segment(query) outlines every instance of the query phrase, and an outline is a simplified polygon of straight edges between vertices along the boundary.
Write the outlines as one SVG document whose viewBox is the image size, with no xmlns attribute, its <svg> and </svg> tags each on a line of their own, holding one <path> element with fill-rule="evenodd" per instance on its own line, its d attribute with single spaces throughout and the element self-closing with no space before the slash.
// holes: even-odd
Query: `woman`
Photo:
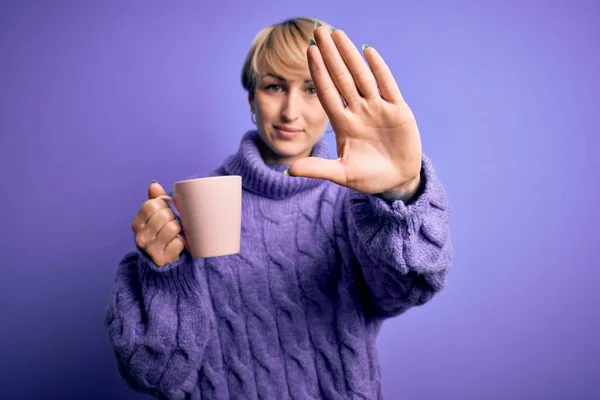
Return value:
<svg viewBox="0 0 600 400">
<path fill-rule="evenodd" d="M 243 183 L 242 246 L 238 255 L 193 260 L 179 235 L 182 227 L 167 204 L 157 197 L 166 193 L 155 181 L 149 188 L 149 200 L 143 204 L 133 223 L 137 247 L 120 262 L 106 321 L 121 376 L 136 390 L 171 399 L 320 399 L 383 398 L 375 337 L 382 322 L 428 300 L 443 287 L 452 256 L 447 199 L 428 158 L 422 154 L 418 127 L 390 72 L 375 49 L 362 47 L 367 64 L 344 32 L 308 18 L 298 18 L 267 27 L 257 35 L 243 67 L 242 80 L 257 129 L 244 134 L 239 149 L 213 175 L 241 175 Z M 338 159 L 330 159 L 322 138 L 329 122 L 336 137 Z"/>
</svg>

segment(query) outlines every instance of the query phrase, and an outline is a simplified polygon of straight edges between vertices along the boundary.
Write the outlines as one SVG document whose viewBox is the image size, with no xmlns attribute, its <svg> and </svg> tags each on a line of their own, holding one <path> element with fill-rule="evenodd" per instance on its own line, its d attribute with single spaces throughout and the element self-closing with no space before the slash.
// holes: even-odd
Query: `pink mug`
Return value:
<svg viewBox="0 0 600 400">
<path fill-rule="evenodd" d="M 241 236 L 242 182 L 241 176 L 233 175 L 201 178 L 179 181 L 174 184 L 174 198 L 166 195 L 158 197 L 173 203 L 180 215 L 187 247 L 193 257 L 202 258 L 223 256 L 239 253 Z"/>
</svg>

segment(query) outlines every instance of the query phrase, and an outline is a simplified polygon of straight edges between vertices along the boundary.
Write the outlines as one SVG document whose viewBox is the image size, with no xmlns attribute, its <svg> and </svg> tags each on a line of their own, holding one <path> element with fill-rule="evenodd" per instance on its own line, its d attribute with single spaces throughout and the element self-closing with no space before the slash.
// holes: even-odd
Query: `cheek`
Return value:
<svg viewBox="0 0 600 400">
<path fill-rule="evenodd" d="M 323 109 L 320 105 L 314 109 L 309 113 L 308 120 L 310 124 L 316 127 L 324 126 L 326 125 L 328 121 L 328 117 L 324 110 Z"/>
<path fill-rule="evenodd" d="M 273 119 L 274 113 L 273 111 L 274 109 L 272 102 L 264 101 L 257 101 L 256 106 L 257 104 L 257 110 L 256 108 L 257 116 L 261 119 L 259 120 L 263 122 L 267 122 L 267 123 Z"/>
</svg>

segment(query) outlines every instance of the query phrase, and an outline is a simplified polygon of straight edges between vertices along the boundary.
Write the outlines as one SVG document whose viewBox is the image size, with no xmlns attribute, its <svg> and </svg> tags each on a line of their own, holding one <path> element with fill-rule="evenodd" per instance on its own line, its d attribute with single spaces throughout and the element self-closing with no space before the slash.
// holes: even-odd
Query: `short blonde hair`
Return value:
<svg viewBox="0 0 600 400">
<path fill-rule="evenodd" d="M 298 17 L 265 27 L 257 34 L 253 41 L 242 68 L 241 79 L 243 88 L 253 97 L 257 81 L 261 74 L 271 72 L 279 75 L 296 74 L 306 73 L 308 66 L 306 52 L 309 40 L 313 38 L 314 27 L 317 22 L 330 29 L 330 25 L 320 20 L 308 17 Z"/>
</svg>

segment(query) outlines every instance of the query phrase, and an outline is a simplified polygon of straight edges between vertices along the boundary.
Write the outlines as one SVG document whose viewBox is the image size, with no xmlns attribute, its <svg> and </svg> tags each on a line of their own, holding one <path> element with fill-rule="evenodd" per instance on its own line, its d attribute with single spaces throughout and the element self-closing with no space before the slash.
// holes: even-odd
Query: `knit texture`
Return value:
<svg viewBox="0 0 600 400">
<path fill-rule="evenodd" d="M 424 304 L 443 288 L 451 262 L 452 252 L 449 223 L 450 211 L 445 192 L 436 177 L 430 160 L 424 155 L 422 159 L 422 188 L 415 201 L 407 205 L 400 201 L 389 203 L 376 196 L 359 193 L 325 180 L 285 176 L 282 172 L 288 165 L 265 165 L 257 148 L 257 133 L 251 130 L 243 136 L 239 150 L 211 175 L 241 175 L 243 180 L 241 249 L 240 254 L 194 260 L 185 250 L 178 260 L 159 269 L 138 247 L 125 255 L 119 265 L 105 320 L 120 375 L 132 389 L 163 399 L 382 399 L 382 383 L 375 339 L 382 322 L 412 307 Z M 315 146 L 312 155 L 329 158 L 326 144 L 322 141 Z"/>
</svg>

